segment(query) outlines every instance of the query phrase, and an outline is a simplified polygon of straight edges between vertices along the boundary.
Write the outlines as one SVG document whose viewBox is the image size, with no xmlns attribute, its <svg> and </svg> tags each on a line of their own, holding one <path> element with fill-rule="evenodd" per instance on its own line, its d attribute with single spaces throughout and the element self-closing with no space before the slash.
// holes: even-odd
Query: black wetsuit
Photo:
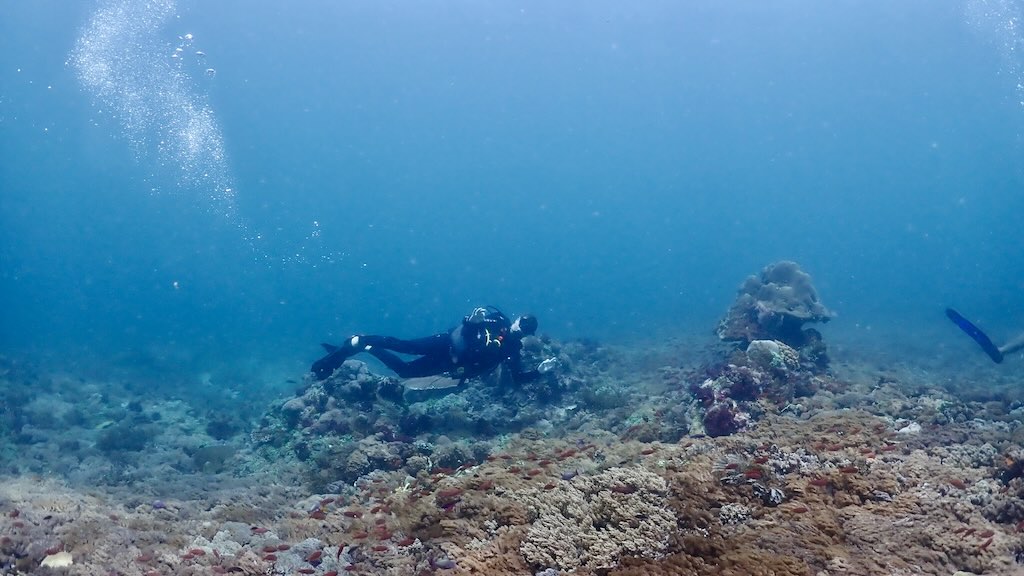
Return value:
<svg viewBox="0 0 1024 576">
<path fill-rule="evenodd" d="M 400 377 L 404 378 L 443 375 L 462 381 L 489 373 L 502 363 L 508 367 L 514 382 L 530 381 L 536 371 L 524 372 L 521 367 L 520 356 L 522 334 L 512 331 L 509 319 L 493 306 L 475 310 L 473 315 L 465 317 L 460 325 L 446 332 L 422 338 L 406 340 L 388 336 L 370 335 L 358 336 L 358 345 L 354 348 L 347 342 L 341 346 L 323 345 L 329 354 L 313 364 L 312 369 L 318 380 L 326 379 L 350 356 L 364 351 L 377 358 Z M 420 356 L 407 362 L 395 353 Z"/>
</svg>

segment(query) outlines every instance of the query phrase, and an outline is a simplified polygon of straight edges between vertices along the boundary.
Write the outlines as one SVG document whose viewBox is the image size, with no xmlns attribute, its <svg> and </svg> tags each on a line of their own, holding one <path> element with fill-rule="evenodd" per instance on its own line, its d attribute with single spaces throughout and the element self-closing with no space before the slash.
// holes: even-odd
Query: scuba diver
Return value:
<svg viewBox="0 0 1024 576">
<path fill-rule="evenodd" d="M 972 323 L 966 319 L 955 310 L 951 308 L 947 308 L 945 312 L 948 318 L 956 324 L 959 328 L 976 341 L 992 360 L 996 363 L 1002 363 L 1004 356 L 1024 349 L 1024 334 L 1020 335 L 1001 346 L 996 346 L 985 333 Z"/>
<path fill-rule="evenodd" d="M 321 344 L 328 353 L 312 365 L 311 369 L 317 380 L 327 379 L 349 357 L 362 352 L 371 354 L 402 378 L 417 378 L 429 376 L 444 376 L 457 381 L 460 386 L 468 379 L 486 374 L 503 364 L 508 368 L 514 382 L 521 383 L 531 380 L 539 374 L 536 370 L 523 371 L 520 360 L 523 338 L 535 334 L 538 324 L 536 317 L 524 314 L 512 322 L 499 310 L 493 306 L 477 307 L 461 321 L 460 325 L 446 332 L 411 340 L 375 335 L 354 335 L 339 346 Z M 420 356 L 408 361 L 404 360 L 394 353 Z"/>
</svg>

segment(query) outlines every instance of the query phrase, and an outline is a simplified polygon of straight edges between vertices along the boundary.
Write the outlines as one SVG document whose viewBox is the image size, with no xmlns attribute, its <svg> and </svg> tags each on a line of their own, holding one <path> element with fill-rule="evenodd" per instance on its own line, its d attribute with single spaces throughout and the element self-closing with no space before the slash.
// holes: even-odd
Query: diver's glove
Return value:
<svg viewBox="0 0 1024 576">
<path fill-rule="evenodd" d="M 464 319 L 464 323 L 470 323 L 472 324 L 481 323 L 487 320 L 488 312 L 487 308 L 481 307 L 477 307 L 468 315 Z"/>
<path fill-rule="evenodd" d="M 537 370 L 539 373 L 544 374 L 556 369 L 560 367 L 561 364 L 557 358 L 550 358 L 543 361 L 538 365 Z"/>
</svg>

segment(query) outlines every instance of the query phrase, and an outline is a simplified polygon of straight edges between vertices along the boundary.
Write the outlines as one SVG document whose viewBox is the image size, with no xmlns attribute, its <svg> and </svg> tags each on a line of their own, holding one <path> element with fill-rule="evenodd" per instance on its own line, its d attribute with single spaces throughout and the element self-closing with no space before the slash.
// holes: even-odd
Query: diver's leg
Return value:
<svg viewBox="0 0 1024 576">
<path fill-rule="evenodd" d="M 331 347 L 327 355 L 319 359 L 312 365 L 311 370 L 314 374 L 317 380 L 324 380 L 331 376 L 335 370 L 341 366 L 348 357 L 352 355 L 352 351 L 343 345 L 336 347 Z"/>
<path fill-rule="evenodd" d="M 382 336 L 375 336 L 353 335 L 338 345 L 322 344 L 323 348 L 327 351 L 326 355 L 315 362 L 311 368 L 317 380 L 324 380 L 331 376 L 348 358 L 368 349 L 371 343 L 385 347 L 392 345 L 399 348 L 404 348 L 403 341 L 394 338 Z"/>
<path fill-rule="evenodd" d="M 381 348 L 395 352 L 405 354 L 428 356 L 436 355 L 440 356 L 449 354 L 452 339 L 448 333 L 442 333 L 422 338 L 407 340 L 387 336 L 369 335 L 352 337 L 358 339 L 356 345 L 360 351 L 370 351 L 370 348 Z"/>
<path fill-rule="evenodd" d="M 1012 354 L 1021 350 L 1024 349 L 1024 334 L 1020 334 L 1015 338 L 1003 345 L 999 347 L 999 351 L 1004 355 Z"/>
<path fill-rule="evenodd" d="M 441 355 L 434 354 L 426 355 L 411 361 L 405 361 L 386 349 L 374 346 L 366 351 L 375 357 L 402 378 L 411 378 L 438 375 L 449 369 L 451 364 L 446 353 Z"/>
<path fill-rule="evenodd" d="M 442 373 L 446 368 L 436 369 L 435 366 L 443 366 L 450 362 L 451 337 L 447 332 L 417 339 L 405 340 L 388 336 L 372 335 L 354 335 L 338 346 L 323 345 L 329 353 L 314 363 L 311 370 L 319 381 L 326 379 L 350 357 L 361 352 L 370 352 L 403 378 Z M 407 363 L 388 351 L 422 356 L 424 357 Z"/>
</svg>

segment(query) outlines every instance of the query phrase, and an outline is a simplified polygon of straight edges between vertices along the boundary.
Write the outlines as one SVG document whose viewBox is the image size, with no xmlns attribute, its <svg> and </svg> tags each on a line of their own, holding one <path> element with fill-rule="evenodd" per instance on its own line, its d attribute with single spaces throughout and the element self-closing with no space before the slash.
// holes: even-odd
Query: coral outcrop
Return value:
<svg viewBox="0 0 1024 576">
<path fill-rule="evenodd" d="M 827 364 L 818 331 L 803 327 L 808 323 L 823 323 L 833 318 L 835 314 L 820 302 L 810 276 L 801 270 L 797 263 L 790 261 L 782 261 L 770 265 L 763 269 L 759 275 L 748 277 L 741 286 L 737 297 L 725 316 L 718 325 L 717 334 L 724 341 L 737 342 L 744 347 L 756 340 L 777 340 L 803 352 L 806 347 L 807 359 L 816 364 Z"/>
<path fill-rule="evenodd" d="M 824 386 L 836 387 L 827 373 L 828 359 L 820 333 L 803 325 L 809 322 L 827 322 L 834 314 L 822 305 L 808 275 L 794 262 L 784 261 L 767 266 L 759 276 L 751 276 L 744 283 L 736 300 L 718 326 L 718 338 L 737 344 L 730 355 L 710 366 L 704 373 L 691 376 L 689 388 L 703 411 L 701 421 L 704 431 L 712 437 L 736 433 L 765 412 L 788 409 L 796 399 L 813 395 Z"/>
</svg>

